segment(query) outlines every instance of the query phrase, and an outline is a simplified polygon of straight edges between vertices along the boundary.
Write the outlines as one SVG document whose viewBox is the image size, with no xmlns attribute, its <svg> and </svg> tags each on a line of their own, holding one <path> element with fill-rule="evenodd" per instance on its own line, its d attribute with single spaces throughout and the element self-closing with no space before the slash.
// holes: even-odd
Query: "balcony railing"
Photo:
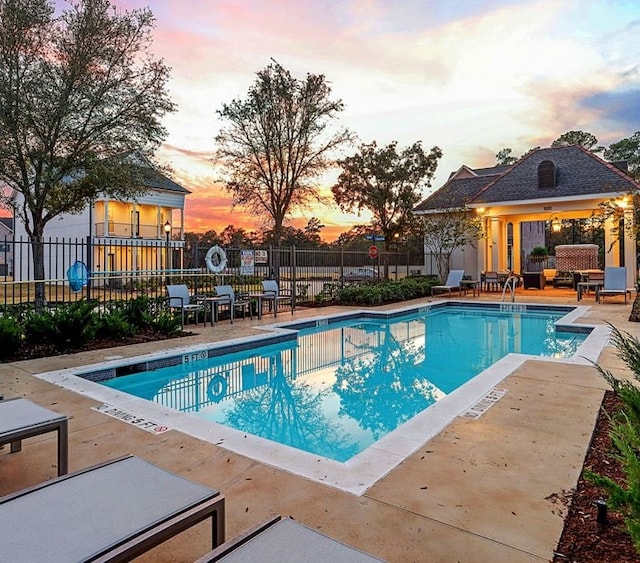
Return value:
<svg viewBox="0 0 640 563">
<path fill-rule="evenodd" d="M 118 223 L 110 221 L 106 223 L 95 223 L 95 236 L 100 237 L 110 237 L 130 239 L 142 238 L 147 239 L 166 240 L 166 235 L 164 229 L 164 225 L 144 225 L 146 224 L 133 225 L 129 223 Z M 169 237 L 173 240 L 181 237 L 181 229 L 179 228 L 173 228 Z"/>
</svg>

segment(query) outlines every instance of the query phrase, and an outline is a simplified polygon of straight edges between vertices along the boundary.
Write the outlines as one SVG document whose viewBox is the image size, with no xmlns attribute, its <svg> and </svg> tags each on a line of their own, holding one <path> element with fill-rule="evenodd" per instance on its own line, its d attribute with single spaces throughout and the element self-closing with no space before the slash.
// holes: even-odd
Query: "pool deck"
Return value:
<svg viewBox="0 0 640 563">
<path fill-rule="evenodd" d="M 165 349 L 264 333 L 251 327 L 275 321 L 266 315 L 261 321 L 239 319 L 232 325 L 224 321 L 213 327 L 189 326 L 195 335 L 185 338 L 0 365 L 0 390 L 6 398 L 21 396 L 69 417 L 70 472 L 123 455 L 134 454 L 225 494 L 228 539 L 272 514 L 288 515 L 334 538 L 391 562 L 517 562 L 550 560 L 562 530 L 568 494 L 576 484 L 606 385 L 592 367 L 527 360 L 501 383 L 509 392 L 477 420 L 459 417 L 359 497 L 300 477 L 174 430 L 155 435 L 91 409 L 100 402 L 39 379 L 33 374 L 103 362 L 115 356 L 135 356 Z M 7 446 L 0 450 L 0 496 L 55 477 L 56 441 L 54 433 L 25 440 L 22 451 L 11 455 Z M 210 549 L 209 525 L 202 523 L 140 557 L 140 561 L 166 562 L 193 561 Z M 589 295 L 578 304 L 589 307 L 584 324 L 611 323 L 618 328 L 640 337 L 640 324 L 627 322 L 631 306 L 617 297 L 598 305 Z M 577 304 L 575 291 L 549 288 L 541 290 L 518 290 L 516 303 Z M 628 372 L 611 347 L 604 348 L 598 362 L 621 377 Z M 297 310 L 294 319 L 344 311 L 343 307 Z M 484 293 L 479 297 L 466 296 L 462 300 L 500 301 L 498 293 Z M 429 301 L 424 299 L 382 307 L 391 308 Z M 292 319 L 286 310 L 278 316 L 278 321 Z"/>
</svg>

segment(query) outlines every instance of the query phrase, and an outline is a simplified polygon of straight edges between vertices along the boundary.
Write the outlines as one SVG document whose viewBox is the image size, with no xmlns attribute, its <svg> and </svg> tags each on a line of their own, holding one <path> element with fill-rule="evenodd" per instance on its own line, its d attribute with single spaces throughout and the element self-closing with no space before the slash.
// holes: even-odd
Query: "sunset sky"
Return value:
<svg viewBox="0 0 640 563">
<path fill-rule="evenodd" d="M 444 152 L 433 183 L 434 189 L 463 164 L 478 167 L 494 166 L 496 151 L 511 146 L 517 156 L 534 146 L 546 146 L 567 130 L 591 131 L 604 146 L 640 131 L 640 6 L 637 0 L 315 0 L 115 0 L 117 5 L 126 9 L 150 6 L 157 19 L 153 52 L 173 68 L 169 91 L 179 110 L 164 120 L 170 133 L 157 157 L 174 168 L 176 180 L 193 192 L 186 201 L 187 231 L 222 230 L 228 223 L 251 230 L 259 227 L 254 218 L 240 209 L 232 213 L 229 194 L 217 182 L 211 159 L 215 149 L 214 138 L 221 126 L 215 112 L 226 102 L 246 97 L 247 90 L 272 57 L 300 79 L 308 73 L 324 74 L 333 87 L 333 98 L 342 98 L 346 107 L 339 121 L 357 134 L 361 142 L 398 142 L 401 148 L 421 139 L 426 150 L 437 144 Z M 311 216 L 319 216 L 326 227 L 322 235 L 329 240 L 356 224 L 366 223 L 369 218 L 341 214 L 336 207 L 319 206 L 296 215 L 295 226 L 303 227 Z"/>
</svg>

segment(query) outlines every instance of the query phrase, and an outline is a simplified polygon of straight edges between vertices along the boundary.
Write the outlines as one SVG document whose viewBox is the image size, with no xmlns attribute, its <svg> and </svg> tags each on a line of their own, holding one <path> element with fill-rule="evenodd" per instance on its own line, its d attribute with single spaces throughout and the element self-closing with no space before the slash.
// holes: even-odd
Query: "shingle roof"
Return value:
<svg viewBox="0 0 640 563">
<path fill-rule="evenodd" d="M 505 174 L 498 178 L 473 197 L 473 203 L 485 203 L 570 197 L 585 195 L 613 193 L 625 193 L 640 187 L 617 167 L 601 159 L 593 153 L 580 146 L 568 146 L 537 149 L 520 160 Z M 538 165 L 545 160 L 553 162 L 557 171 L 556 184 L 554 188 L 539 189 L 538 184 Z"/>
<path fill-rule="evenodd" d="M 621 170 L 618 163 L 614 164 L 606 162 L 593 153 L 579 146 L 567 146 L 538 149 L 529 153 L 512 166 L 507 166 L 473 170 L 479 176 L 471 178 L 452 179 L 414 208 L 417 213 L 446 208 L 460 207 L 470 203 L 483 204 L 501 202 L 570 197 L 595 194 L 624 193 L 640 188 L 634 181 Z M 552 188 L 540 189 L 538 185 L 538 165 L 545 160 L 553 161 L 557 171 L 556 186 Z"/>
<path fill-rule="evenodd" d="M 160 189 L 182 193 L 191 193 L 190 191 L 175 182 L 163 174 L 152 168 L 146 167 L 141 167 L 141 171 L 143 178 L 144 185 L 150 188 Z"/>
<path fill-rule="evenodd" d="M 495 180 L 499 176 L 479 176 L 470 178 L 462 178 L 450 180 L 443 186 L 416 206 L 413 212 L 423 212 L 447 208 L 456 208 L 463 207 L 483 188 Z"/>
<path fill-rule="evenodd" d="M 4 225 L 12 231 L 14 230 L 14 219 L 11 217 L 0 217 L 0 223 L 4 224 Z"/>
</svg>

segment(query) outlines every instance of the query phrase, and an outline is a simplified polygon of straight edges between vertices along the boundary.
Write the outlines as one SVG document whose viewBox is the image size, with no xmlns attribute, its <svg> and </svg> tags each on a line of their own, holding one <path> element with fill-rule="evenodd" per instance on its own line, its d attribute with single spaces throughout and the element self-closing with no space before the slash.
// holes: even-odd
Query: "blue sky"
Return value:
<svg viewBox="0 0 640 563">
<path fill-rule="evenodd" d="M 324 74 L 332 85 L 334 97 L 343 99 L 346 106 L 339 123 L 352 129 L 363 142 L 397 142 L 404 147 L 420 139 L 427 149 L 437 144 L 444 152 L 432 187 L 439 187 L 452 171 L 464 164 L 480 167 L 492 166 L 497 150 L 509 146 L 519 155 L 534 146 L 547 146 L 562 133 L 573 129 L 592 132 L 603 146 L 640 131 L 640 5 L 637 1 L 577 0 L 464 1 L 396 0 L 323 0 L 313 3 L 296 0 L 209 1 L 205 0 L 154 0 L 150 5 L 157 19 L 154 52 L 173 68 L 170 89 L 179 111 L 165 119 L 170 134 L 158 157 L 173 167 L 177 180 L 193 192 L 187 202 L 187 227 L 191 230 L 223 229 L 229 223 L 255 230 L 255 218 L 238 210 L 231 216 L 230 197 L 216 181 L 217 174 L 211 165 L 215 136 L 221 125 L 215 113 L 223 103 L 245 95 L 257 72 L 269 64 L 271 56 L 301 79 L 308 73 Z M 302 227 L 313 214 L 322 218 L 329 238 L 368 218 L 345 215 L 333 207 L 321 206 L 297 214 L 294 223 Z M 116 4 L 127 9 L 147 5 L 138 0 L 118 0 Z"/>
</svg>

